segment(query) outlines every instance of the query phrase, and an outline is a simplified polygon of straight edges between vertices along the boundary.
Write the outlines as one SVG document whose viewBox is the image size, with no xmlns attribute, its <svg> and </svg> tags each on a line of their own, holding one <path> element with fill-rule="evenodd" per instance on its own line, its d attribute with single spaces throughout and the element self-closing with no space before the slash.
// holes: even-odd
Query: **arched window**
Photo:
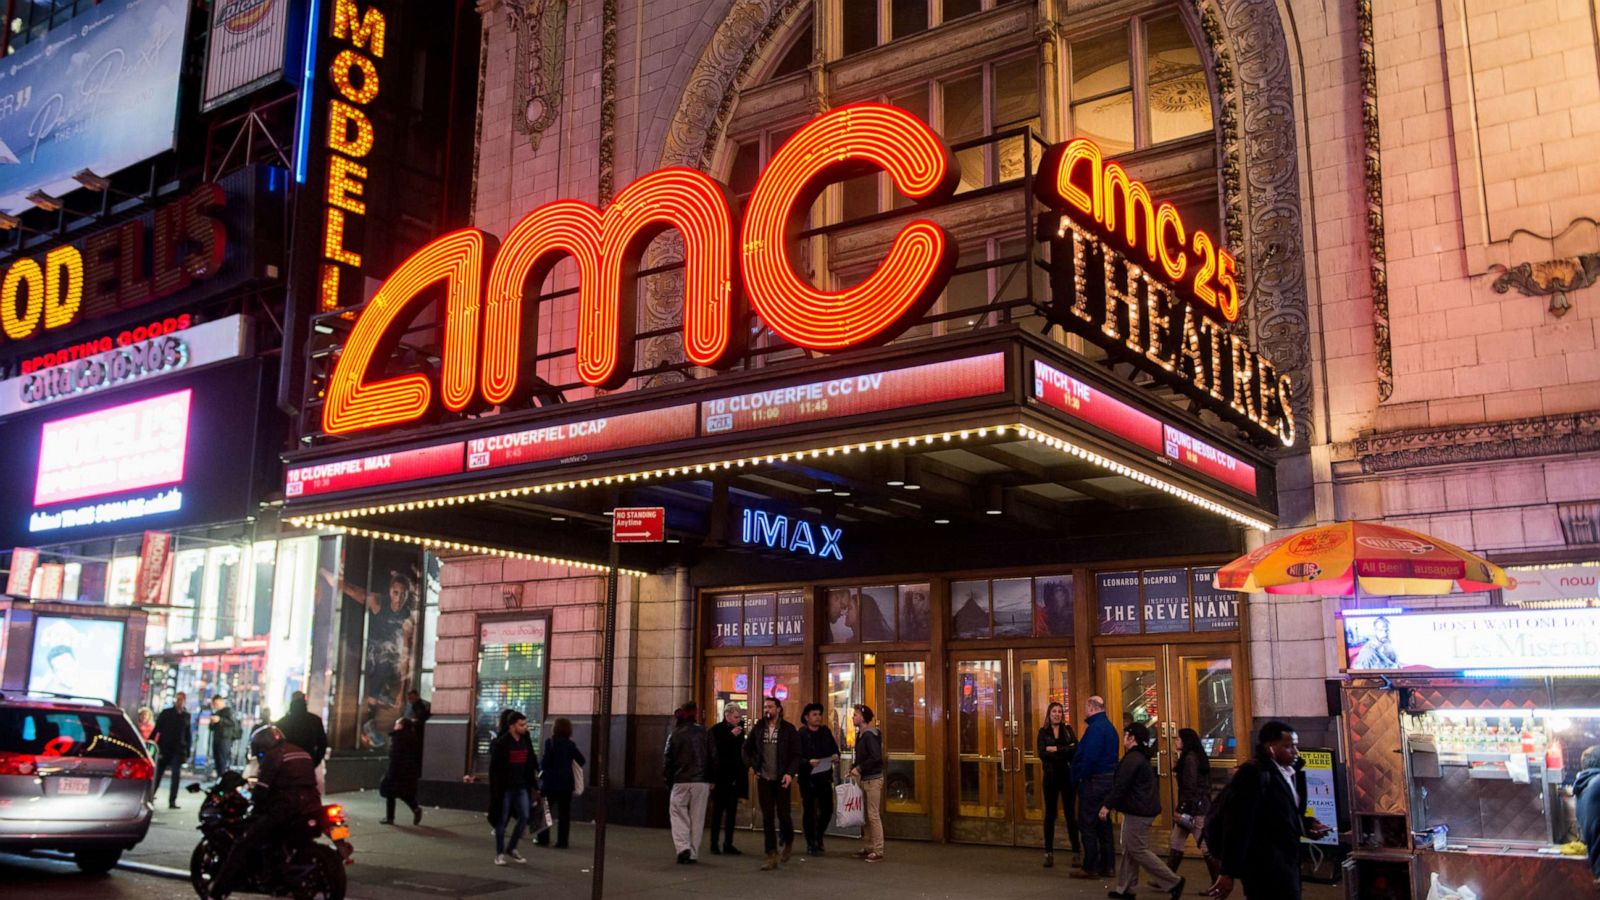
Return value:
<svg viewBox="0 0 1600 900">
<path fill-rule="evenodd" d="M 1070 44 L 1070 116 L 1074 135 L 1092 138 L 1110 155 L 1142 149 L 1213 131 L 1211 95 L 1199 51 L 1184 20 L 1174 11 L 1135 17 L 1116 26 Z"/>
</svg>

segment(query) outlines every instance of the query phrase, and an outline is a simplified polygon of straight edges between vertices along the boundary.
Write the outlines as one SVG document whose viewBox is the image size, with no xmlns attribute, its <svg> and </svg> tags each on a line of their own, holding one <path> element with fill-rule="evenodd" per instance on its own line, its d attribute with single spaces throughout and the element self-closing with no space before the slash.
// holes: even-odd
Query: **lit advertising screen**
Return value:
<svg viewBox="0 0 1600 900">
<path fill-rule="evenodd" d="M 0 446 L 5 446 L 8 478 L 0 479 L 0 546 L 32 546 L 245 518 L 257 489 L 264 449 L 270 454 L 272 441 L 259 439 L 261 364 L 251 361 L 211 367 L 195 375 L 167 376 L 153 383 L 106 392 L 5 419 L 0 426 Z"/>
<path fill-rule="evenodd" d="M 28 686 L 29 691 L 105 700 L 113 703 L 117 701 L 118 678 L 125 625 L 119 620 L 41 616 L 36 619 Z"/>
<path fill-rule="evenodd" d="M 46 423 L 42 429 L 34 499 L 35 508 L 108 494 L 179 483 L 183 480 L 192 392 L 185 390 Z"/>
<path fill-rule="evenodd" d="M 15 212 L 30 206 L 24 197 L 37 189 L 56 196 L 79 186 L 72 176 L 84 168 L 105 176 L 172 148 L 190 3 L 185 0 L 105 0 L 95 4 L 79 4 L 80 15 L 17 49 L 0 68 L 0 118 L 0 210 Z"/>
</svg>

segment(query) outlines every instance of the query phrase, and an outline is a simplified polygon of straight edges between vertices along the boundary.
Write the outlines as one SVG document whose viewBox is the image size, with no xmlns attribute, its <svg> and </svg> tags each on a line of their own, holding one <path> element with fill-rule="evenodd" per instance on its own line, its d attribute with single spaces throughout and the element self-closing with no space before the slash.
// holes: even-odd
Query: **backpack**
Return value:
<svg viewBox="0 0 1600 900">
<path fill-rule="evenodd" d="M 223 736 L 230 742 L 239 740 L 242 736 L 242 728 L 237 719 L 231 716 L 222 717 L 223 729 Z"/>
<path fill-rule="evenodd" d="M 1234 789 L 1245 766 L 1241 765 L 1213 800 L 1202 834 L 1206 852 L 1210 857 L 1221 860 L 1226 858 L 1231 837 L 1227 832 L 1233 821 L 1240 820 L 1240 815 L 1251 815 L 1250 811 L 1236 809 L 1241 801 Z M 1258 781 L 1258 797 L 1267 789 L 1271 775 L 1260 766 L 1252 763 L 1246 763 L 1257 772 Z"/>
</svg>

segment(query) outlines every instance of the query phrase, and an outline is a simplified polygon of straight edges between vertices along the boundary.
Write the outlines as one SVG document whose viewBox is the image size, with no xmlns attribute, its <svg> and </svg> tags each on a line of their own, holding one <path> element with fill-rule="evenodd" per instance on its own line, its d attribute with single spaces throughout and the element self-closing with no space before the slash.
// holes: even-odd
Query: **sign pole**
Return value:
<svg viewBox="0 0 1600 900">
<path fill-rule="evenodd" d="M 609 546 L 609 563 L 604 618 L 600 704 L 595 748 L 597 760 L 597 795 L 595 809 L 594 855 L 591 900 L 600 900 L 603 896 L 609 775 L 610 738 L 614 681 L 615 642 L 619 557 L 619 543 L 614 539 Z"/>
</svg>

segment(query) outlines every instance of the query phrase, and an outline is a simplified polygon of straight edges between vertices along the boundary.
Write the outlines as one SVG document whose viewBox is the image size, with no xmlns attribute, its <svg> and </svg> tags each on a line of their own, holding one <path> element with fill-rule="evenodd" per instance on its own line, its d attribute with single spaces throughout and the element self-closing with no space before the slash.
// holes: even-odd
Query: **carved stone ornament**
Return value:
<svg viewBox="0 0 1600 900">
<path fill-rule="evenodd" d="M 1541 417 L 1465 426 L 1453 426 L 1392 432 L 1357 439 L 1353 444 L 1362 472 L 1370 474 L 1430 466 L 1488 462 L 1600 450 L 1600 411 Z"/>
<path fill-rule="evenodd" d="M 515 131 L 528 137 L 530 150 L 538 151 L 544 134 L 557 120 L 563 105 L 563 94 L 567 23 L 569 0 L 478 0 L 479 13 L 489 14 L 498 6 L 504 6 L 507 24 L 515 39 L 515 77 L 513 85 L 514 118 L 512 123 Z"/>
<path fill-rule="evenodd" d="M 1368 241 L 1369 273 L 1373 318 L 1379 402 L 1387 401 L 1392 395 L 1394 388 L 1389 298 L 1387 290 L 1385 217 L 1383 202 L 1383 189 L 1372 0 L 1357 0 L 1356 7 L 1358 29 L 1364 148 L 1364 179 L 1367 208 L 1366 227 Z"/>
<path fill-rule="evenodd" d="M 1600 253 L 1532 263 L 1523 263 L 1508 269 L 1503 266 L 1493 266 L 1501 273 L 1492 284 L 1493 290 L 1503 294 L 1514 288 L 1525 296 L 1551 296 L 1549 311 L 1557 317 L 1564 316 L 1572 306 L 1568 293 L 1594 285 L 1600 278 Z"/>
</svg>

